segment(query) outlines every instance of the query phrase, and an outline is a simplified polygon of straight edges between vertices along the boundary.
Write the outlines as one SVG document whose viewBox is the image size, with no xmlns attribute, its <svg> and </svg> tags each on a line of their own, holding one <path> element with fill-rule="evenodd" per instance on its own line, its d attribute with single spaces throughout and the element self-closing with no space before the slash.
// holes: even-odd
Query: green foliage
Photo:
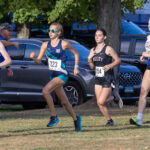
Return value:
<svg viewBox="0 0 150 150">
<path fill-rule="evenodd" d="M 29 22 L 39 22 L 41 19 L 46 20 L 50 23 L 54 21 L 58 21 L 62 23 L 69 24 L 74 21 L 82 22 L 93 21 L 91 22 L 96 22 L 97 17 L 96 12 L 98 0 L 0 0 L 0 19 L 3 18 L 11 12 L 13 12 L 13 21 L 16 22 L 20 23 Z M 147 2 L 147 0 L 121 0 L 122 8 L 122 13 L 123 15 L 123 10 L 125 11 L 127 10 L 133 13 L 135 13 L 135 9 L 143 7 L 143 3 Z"/>
<path fill-rule="evenodd" d="M 128 11 L 135 14 L 135 10 L 138 9 L 142 9 L 143 8 L 143 4 L 144 4 L 148 1 L 146 0 L 121 0 L 122 14 L 123 16 L 123 11 Z"/>
<path fill-rule="evenodd" d="M 79 21 L 86 22 L 90 20 L 91 21 L 95 21 L 96 19 L 96 10 L 95 5 L 96 7 L 97 0 L 80 0 L 82 1 L 76 0 L 57 0 L 54 9 L 51 11 L 47 12 L 48 21 L 49 23 L 54 21 L 56 20 L 60 22 L 65 22 L 69 24 L 70 22 L 75 21 Z"/>
<path fill-rule="evenodd" d="M 0 20 L 1 20 L 9 14 L 7 8 L 6 4 L 8 3 L 8 0 L 0 0 Z"/>
</svg>

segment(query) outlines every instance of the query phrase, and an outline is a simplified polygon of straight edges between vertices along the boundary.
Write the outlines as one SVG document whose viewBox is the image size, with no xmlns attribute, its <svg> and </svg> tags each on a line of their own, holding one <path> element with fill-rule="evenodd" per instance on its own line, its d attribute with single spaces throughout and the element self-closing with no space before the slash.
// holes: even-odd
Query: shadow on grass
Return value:
<svg viewBox="0 0 150 150">
<path fill-rule="evenodd" d="M 24 133 L 20 134 L 4 135 L 0 135 L 0 138 L 10 137 L 21 136 L 37 135 L 52 134 L 70 133 L 76 133 L 73 128 L 73 130 L 70 129 L 74 127 L 72 126 L 66 126 L 68 127 L 63 127 L 47 128 L 43 128 L 31 129 L 23 130 L 9 131 L 9 133 L 17 133 L 34 131 L 41 130 L 46 130 L 45 132 L 39 133 L 35 132 L 37 133 Z M 99 126 L 83 126 L 83 131 L 81 132 L 76 132 L 82 134 L 80 133 L 90 132 L 95 132 L 110 131 L 114 131 L 129 130 L 133 130 L 146 129 L 150 128 L 150 126 L 148 125 L 146 125 L 142 127 L 130 126 L 132 125 L 124 127 L 120 128 L 121 127 L 117 128 L 119 127 L 104 127 L 104 125 L 102 129 L 93 129 L 90 127 L 101 127 Z M 90 129 L 85 129 L 85 128 L 89 128 Z"/>
</svg>

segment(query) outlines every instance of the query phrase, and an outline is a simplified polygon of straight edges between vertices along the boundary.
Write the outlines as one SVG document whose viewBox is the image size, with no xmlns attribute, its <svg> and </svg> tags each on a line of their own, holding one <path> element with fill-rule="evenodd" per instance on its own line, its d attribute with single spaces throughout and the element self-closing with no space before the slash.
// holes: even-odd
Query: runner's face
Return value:
<svg viewBox="0 0 150 150">
<path fill-rule="evenodd" d="M 95 39 L 96 43 L 103 43 L 106 38 L 107 37 L 103 35 L 103 32 L 98 30 L 99 31 L 96 31 L 95 35 Z"/>
<path fill-rule="evenodd" d="M 49 37 L 52 39 L 59 38 L 60 32 L 57 26 L 55 25 L 51 25 L 49 29 Z"/>
</svg>

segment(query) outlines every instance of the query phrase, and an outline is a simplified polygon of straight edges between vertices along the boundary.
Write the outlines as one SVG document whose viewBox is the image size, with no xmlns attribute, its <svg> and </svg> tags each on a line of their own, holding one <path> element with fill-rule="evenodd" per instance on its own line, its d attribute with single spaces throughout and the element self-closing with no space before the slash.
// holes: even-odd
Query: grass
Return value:
<svg viewBox="0 0 150 150">
<path fill-rule="evenodd" d="M 150 150 L 150 145 L 149 141 L 150 137 L 150 108 L 147 108 L 146 112 L 144 115 L 144 127 L 137 127 L 129 125 L 129 119 L 131 116 L 135 116 L 135 110 L 136 108 L 129 106 L 129 108 L 125 107 L 122 111 L 117 108 L 109 109 L 112 115 L 116 125 L 113 127 L 105 127 L 106 120 L 102 116 L 97 108 L 92 108 L 88 110 L 83 109 L 79 108 L 75 108 L 75 112 L 82 114 L 83 123 L 82 121 L 83 131 L 79 133 L 74 132 L 74 128 L 72 119 L 66 113 L 63 108 L 56 108 L 60 121 L 56 127 L 52 128 L 47 128 L 46 125 L 48 121 L 49 113 L 48 109 L 35 110 L 25 111 L 20 110 L 9 112 L 3 111 L 1 112 L 2 116 L 0 123 L 0 150 Z"/>
</svg>

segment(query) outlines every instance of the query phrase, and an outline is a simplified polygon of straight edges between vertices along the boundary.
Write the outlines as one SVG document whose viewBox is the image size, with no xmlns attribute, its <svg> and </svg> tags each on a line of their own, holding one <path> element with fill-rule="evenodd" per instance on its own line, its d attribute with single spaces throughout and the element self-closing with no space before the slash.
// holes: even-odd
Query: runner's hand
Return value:
<svg viewBox="0 0 150 150">
<path fill-rule="evenodd" d="M 34 59 L 36 55 L 35 56 L 35 52 L 31 52 L 30 54 L 30 58 L 33 59 Z"/>
<path fill-rule="evenodd" d="M 144 61 L 144 56 L 143 55 L 140 57 L 140 61 L 144 62 L 142 61 Z"/>
<path fill-rule="evenodd" d="M 103 68 L 106 73 L 110 68 L 110 66 L 109 65 L 105 65 Z"/>
<path fill-rule="evenodd" d="M 10 68 L 8 68 L 7 71 L 7 75 L 10 77 L 14 76 L 13 75 L 13 70 Z"/>
<path fill-rule="evenodd" d="M 74 75 L 77 75 L 79 72 L 78 68 L 76 66 L 74 69 Z"/>
</svg>

